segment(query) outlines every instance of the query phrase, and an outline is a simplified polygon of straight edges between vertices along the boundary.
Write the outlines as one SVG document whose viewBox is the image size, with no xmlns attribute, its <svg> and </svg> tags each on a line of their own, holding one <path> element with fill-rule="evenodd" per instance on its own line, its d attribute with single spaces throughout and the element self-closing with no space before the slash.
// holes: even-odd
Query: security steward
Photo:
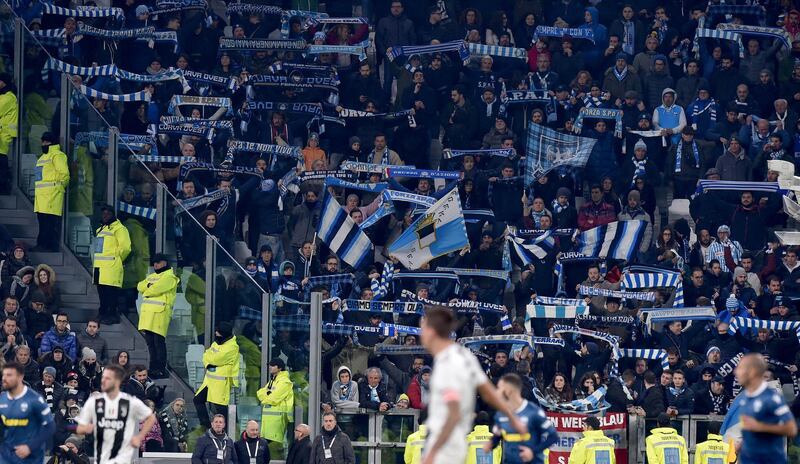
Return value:
<svg viewBox="0 0 800 464">
<path fill-rule="evenodd" d="M 41 147 L 42 155 L 38 158 L 35 168 L 35 176 L 34 211 L 37 215 L 39 229 L 37 239 L 37 244 L 32 251 L 47 251 L 54 252 L 58 251 L 61 234 L 61 220 L 63 212 L 65 191 L 70 179 L 69 169 L 66 155 L 60 149 L 56 136 L 50 132 L 45 132 L 41 138 Z"/>
<path fill-rule="evenodd" d="M 494 435 L 489 427 L 491 420 L 488 413 L 481 411 L 476 415 L 474 429 L 467 436 L 468 452 L 465 464 L 500 464 L 502 461 L 502 442 L 495 447 L 491 453 L 487 453 L 483 448 L 485 444 L 491 443 Z"/>
<path fill-rule="evenodd" d="M 18 136 L 18 102 L 12 76 L 8 73 L 0 73 L 0 194 L 5 195 L 9 194 L 11 190 L 11 171 L 9 165 L 9 156 L 13 140 Z"/>
<path fill-rule="evenodd" d="M 657 420 L 658 427 L 653 429 L 650 434 L 646 439 L 646 448 L 647 462 L 650 464 L 662 464 L 667 463 L 684 464 L 688 464 L 688 450 L 684 438 L 677 433 L 676 429 L 670 427 L 670 417 L 665 413 L 659 413 Z"/>
<path fill-rule="evenodd" d="M 407 437 L 406 444 L 404 451 L 404 464 L 421 464 L 421 457 L 427 435 L 427 430 L 424 424 L 427 418 L 426 410 L 421 410 L 417 419 L 418 426 L 418 430 L 412 433 Z"/>
<path fill-rule="evenodd" d="M 596 417 L 590 416 L 585 418 L 583 429 L 583 437 L 575 443 L 569 456 L 568 464 L 615 464 L 615 443 L 613 439 L 606 437 L 601 429 L 600 420 Z"/>
<path fill-rule="evenodd" d="M 261 436 L 273 443 L 280 444 L 280 452 L 286 440 L 287 424 L 293 420 L 294 397 L 293 384 L 289 377 L 289 373 L 285 369 L 285 362 L 279 358 L 273 358 L 268 365 L 270 377 L 266 385 L 257 391 L 256 395 L 262 406 L 261 421 Z"/>
<path fill-rule="evenodd" d="M 694 464 L 710 464 L 731 462 L 729 455 L 731 451 L 731 447 L 729 443 L 725 443 L 722 436 L 720 435 L 721 425 L 719 421 L 709 422 L 707 429 L 707 440 L 697 444 L 694 457 Z"/>
<path fill-rule="evenodd" d="M 144 337 L 147 344 L 150 357 L 149 373 L 152 378 L 156 379 L 169 377 L 166 370 L 167 358 L 166 337 L 171 319 L 179 279 L 169 265 L 168 258 L 162 254 L 157 254 L 150 260 L 154 271 L 137 284 L 137 289 L 142 298 L 139 318 L 138 329 Z"/>
<path fill-rule="evenodd" d="M 203 382 L 195 394 L 193 401 L 201 425 L 207 429 L 211 426 L 208 409 L 215 415 L 220 414 L 227 418 L 228 406 L 230 402 L 231 388 L 239 387 L 240 356 L 239 347 L 233 334 L 233 325 L 226 320 L 217 324 L 214 334 L 214 341 L 204 353 L 203 358 L 203 364 L 206 370 Z"/>
<path fill-rule="evenodd" d="M 120 324 L 118 305 L 124 274 L 123 263 L 130 253 L 131 249 L 131 242 L 129 233 L 126 227 L 116 218 L 114 209 L 109 205 L 104 205 L 101 209 L 101 225 L 96 231 L 93 259 L 94 272 L 93 281 L 97 288 L 100 303 L 99 314 L 101 323 L 107 325 Z"/>
</svg>

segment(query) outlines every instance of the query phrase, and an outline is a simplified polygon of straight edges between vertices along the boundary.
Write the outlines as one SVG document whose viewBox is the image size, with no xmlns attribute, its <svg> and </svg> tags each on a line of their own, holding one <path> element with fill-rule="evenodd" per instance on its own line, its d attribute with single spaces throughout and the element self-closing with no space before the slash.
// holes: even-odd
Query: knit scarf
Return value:
<svg viewBox="0 0 800 464">
<path fill-rule="evenodd" d="M 692 111 L 691 115 L 692 119 L 696 118 L 703 113 L 710 110 L 711 121 L 716 121 L 716 114 L 715 101 L 711 98 L 707 100 L 701 100 L 697 98 L 692 106 Z M 705 103 L 705 106 L 701 108 L 700 105 Z"/>
<path fill-rule="evenodd" d="M 618 70 L 616 66 L 614 66 L 613 69 L 614 74 L 618 81 L 621 82 L 625 79 L 628 73 L 628 68 L 626 65 L 625 67 L 621 72 L 619 71 Z"/>
<path fill-rule="evenodd" d="M 631 180 L 631 187 L 635 186 L 635 179 L 638 177 L 643 177 L 646 172 L 646 167 L 647 159 L 642 160 L 638 160 L 634 157 L 632 157 L 632 161 L 635 166 L 633 177 Z"/>
<path fill-rule="evenodd" d="M 682 173 L 682 166 L 681 168 L 682 160 L 682 152 L 684 144 L 683 141 L 677 145 L 675 165 L 675 173 Z M 697 169 L 701 168 L 699 164 L 700 160 L 698 149 L 696 142 L 693 139 L 692 143 L 692 147 L 693 155 L 695 163 L 695 168 Z"/>
<path fill-rule="evenodd" d="M 712 409 L 710 413 L 721 414 L 722 410 L 722 406 L 724 395 L 716 395 L 709 389 L 708 393 L 712 404 Z"/>
<path fill-rule="evenodd" d="M 384 165 L 388 165 L 389 163 L 389 151 L 388 147 L 385 147 L 381 155 L 380 162 L 376 164 Z M 370 156 L 370 160 L 374 159 L 375 150 L 373 150 Z"/>
<path fill-rule="evenodd" d="M 657 32 L 657 36 L 659 44 L 661 44 L 666 35 L 666 34 L 668 30 L 668 21 L 666 20 L 660 20 L 661 24 Z"/>
<path fill-rule="evenodd" d="M 553 200 L 553 201 L 551 209 L 554 214 L 558 214 L 565 210 L 569 207 L 569 203 L 567 202 L 564 206 L 560 205 L 560 204 L 557 199 Z"/>
<path fill-rule="evenodd" d="M 543 209 L 543 210 L 538 212 L 531 210 L 530 215 L 530 216 L 534 223 L 537 229 L 541 227 L 541 218 L 546 215 L 547 215 L 547 211 Z"/>
<path fill-rule="evenodd" d="M 623 21 L 624 31 L 623 38 L 622 50 L 629 55 L 634 55 L 635 49 L 635 26 L 633 21 Z"/>
</svg>

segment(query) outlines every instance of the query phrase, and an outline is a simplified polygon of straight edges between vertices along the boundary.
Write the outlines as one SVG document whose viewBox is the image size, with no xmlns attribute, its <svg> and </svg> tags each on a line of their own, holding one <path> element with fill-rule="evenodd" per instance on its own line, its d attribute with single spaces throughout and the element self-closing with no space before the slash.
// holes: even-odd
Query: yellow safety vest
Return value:
<svg viewBox="0 0 800 464">
<path fill-rule="evenodd" d="M 500 464 L 502 457 L 502 446 L 498 445 L 492 452 L 487 454 L 483 451 L 483 447 L 487 442 L 491 442 L 493 435 L 487 425 L 476 425 L 471 433 L 467 434 L 468 452 L 465 464 Z"/>
<path fill-rule="evenodd" d="M 418 430 L 408 436 L 404 452 L 404 464 L 421 464 L 421 457 L 427 434 L 426 426 L 424 424 L 419 426 Z"/>
<path fill-rule="evenodd" d="M 725 464 L 728 460 L 728 454 L 730 450 L 730 445 L 724 442 L 722 436 L 714 434 L 708 434 L 707 440 L 696 445 L 694 461 L 695 464 Z"/>
<path fill-rule="evenodd" d="M 97 229 L 93 256 L 94 268 L 99 270 L 99 284 L 118 287 L 122 286 L 124 274 L 123 262 L 127 257 L 131 250 L 131 243 L 128 231 L 119 220 L 115 220 L 107 226 L 103 225 Z"/>
<path fill-rule="evenodd" d="M 286 430 L 288 422 L 292 420 L 294 404 L 294 386 L 287 371 L 281 371 L 269 382 L 255 393 L 262 405 L 261 422 L 261 436 L 271 441 L 284 443 L 286 439 Z"/>
<path fill-rule="evenodd" d="M 176 295 L 177 287 L 180 281 L 171 268 L 159 273 L 151 273 L 137 285 L 137 290 L 142 294 L 138 330 L 146 330 L 157 334 L 166 337 L 172 315 L 172 311 Z"/>
<path fill-rule="evenodd" d="M 615 453 L 614 455 L 615 444 L 614 440 L 605 436 L 602 430 L 589 430 L 583 432 L 584 437 L 577 441 L 570 452 L 568 464 L 615 464 Z"/>
<path fill-rule="evenodd" d="M 674 428 L 668 427 L 660 427 L 652 430 L 651 435 L 646 438 L 646 451 L 648 464 L 688 464 L 688 452 L 684 438 L 678 434 Z"/>
<path fill-rule="evenodd" d="M 11 141 L 18 136 L 18 105 L 16 96 L 12 91 L 8 91 L 0 96 L 0 155 L 8 155 L 10 147 Z"/>
<path fill-rule="evenodd" d="M 230 401 L 231 388 L 239 386 L 240 357 L 238 345 L 234 336 L 229 339 L 221 344 L 215 342 L 204 352 L 203 363 L 206 368 L 204 380 L 198 392 L 208 387 L 207 402 L 227 407 Z M 209 369 L 210 365 L 217 366 Z"/>
<path fill-rule="evenodd" d="M 58 144 L 48 146 L 48 152 L 41 155 L 36 162 L 35 171 L 35 185 L 34 212 L 60 216 L 63 212 L 65 190 L 70 178 L 66 155 L 61 151 Z"/>
</svg>

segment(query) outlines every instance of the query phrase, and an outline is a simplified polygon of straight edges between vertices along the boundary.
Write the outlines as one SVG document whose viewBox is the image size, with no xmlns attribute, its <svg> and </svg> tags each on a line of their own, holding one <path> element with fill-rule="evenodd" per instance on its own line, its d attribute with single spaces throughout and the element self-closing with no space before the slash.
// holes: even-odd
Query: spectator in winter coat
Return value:
<svg viewBox="0 0 800 464">
<path fill-rule="evenodd" d="M 97 361 L 97 355 L 92 349 L 87 347 L 81 351 L 81 361 L 77 364 L 76 369 L 79 375 L 79 387 L 82 392 L 95 392 L 101 390 L 101 380 L 103 368 Z"/>
<path fill-rule="evenodd" d="M 404 15 L 404 5 L 402 1 L 395 0 L 390 3 L 390 16 L 385 17 L 380 19 L 375 29 L 375 48 L 380 51 L 379 55 L 383 58 L 388 48 L 396 46 L 417 44 L 414 23 Z M 391 93 L 391 86 L 394 75 L 394 69 L 395 65 L 387 59 L 384 59 L 384 79 L 383 86 L 386 93 Z"/>
<path fill-rule="evenodd" d="M 695 190 L 698 181 L 706 170 L 707 159 L 704 151 L 695 139 L 695 130 L 690 126 L 686 126 L 681 133 L 679 141 L 670 147 L 665 168 L 666 177 L 673 180 L 675 194 L 675 198 L 689 198 Z"/>
<path fill-rule="evenodd" d="M 19 270 L 27 266 L 31 266 L 31 262 L 27 254 L 25 246 L 22 244 L 16 244 L 8 255 L 0 263 L 0 281 L 5 292 L 10 285 L 12 278 L 16 275 Z"/>
<path fill-rule="evenodd" d="M 739 136 L 730 136 L 728 147 L 718 159 L 715 167 L 719 173 L 721 180 L 734 181 L 746 181 L 751 179 L 752 169 L 752 164 L 741 145 L 741 141 Z"/>
<path fill-rule="evenodd" d="M 127 379 L 122 387 L 122 391 L 138 398 L 142 401 L 150 400 L 158 404 L 163 400 L 163 387 L 159 388 L 149 376 L 147 368 L 141 365 L 137 365 L 134 369 L 134 374 Z"/>
<path fill-rule="evenodd" d="M 714 99 L 710 97 L 710 90 L 708 84 L 702 82 L 696 92 L 697 98 L 688 105 L 686 109 L 686 115 L 688 123 L 696 132 L 699 139 L 706 139 L 709 132 L 717 122 L 717 116 L 719 108 Z"/>
<path fill-rule="evenodd" d="M 331 399 L 334 410 L 357 408 L 359 407 L 359 386 L 356 382 L 352 380 L 350 369 L 345 366 L 340 366 L 337 372 L 337 380 L 333 382 L 331 389 Z"/>
<path fill-rule="evenodd" d="M 583 205 L 578 212 L 578 226 L 581 231 L 585 231 L 594 227 L 607 224 L 613 222 L 617 219 L 613 206 L 603 201 L 602 188 L 598 185 L 593 185 L 590 190 L 591 194 L 590 201 Z"/>
<path fill-rule="evenodd" d="M 40 342 L 45 333 L 54 325 L 52 312 L 47 309 L 44 301 L 45 299 L 41 293 L 37 291 L 32 295 L 30 306 L 25 311 L 25 317 L 28 328 L 28 336 L 31 340 L 34 353 L 38 352 Z"/>
<path fill-rule="evenodd" d="M 238 458 L 235 445 L 232 439 L 230 439 L 225 431 L 225 416 L 218 414 L 213 417 L 211 424 L 211 428 L 198 439 L 192 454 L 192 464 L 206 464 L 210 462 L 238 463 Z M 223 456 L 221 460 L 217 457 L 220 450 L 222 450 Z"/>
<path fill-rule="evenodd" d="M 673 417 L 680 415 L 687 415 L 693 413 L 695 400 L 693 392 L 687 385 L 684 371 L 680 370 L 673 371 L 673 382 L 672 386 L 668 387 L 666 391 L 667 408 L 666 413 Z"/>
<path fill-rule="evenodd" d="M 29 265 L 19 270 L 16 275 L 12 278 L 7 290 L 7 295 L 15 297 L 21 307 L 23 308 L 29 305 L 32 294 L 36 289 L 36 286 L 34 281 L 35 269 Z"/>
<path fill-rule="evenodd" d="M 688 107 L 694 96 L 698 95 L 699 89 L 704 88 L 710 90 L 710 86 L 707 80 L 700 75 L 700 64 L 695 60 L 690 60 L 686 65 L 686 74 L 677 80 L 675 88 L 678 96 L 676 101 L 679 106 L 686 108 L 688 116 L 691 112 Z"/>
<path fill-rule="evenodd" d="M 235 444 L 238 461 L 232 464 L 269 464 L 270 458 L 269 442 L 267 439 L 260 437 L 259 423 L 255 420 L 249 420 L 246 426 L 246 430 L 242 432 L 241 437 Z"/>
<path fill-rule="evenodd" d="M 429 399 L 429 383 L 432 370 L 429 366 L 423 366 L 420 370 L 418 375 L 414 377 L 408 387 L 407 393 L 410 403 L 410 407 L 414 409 L 424 409 L 427 407 Z"/>
<path fill-rule="evenodd" d="M 624 5 L 621 11 L 621 16 L 612 22 L 609 31 L 609 36 L 616 36 L 620 38 L 621 46 L 622 51 L 632 58 L 634 56 L 643 50 L 645 42 L 645 38 L 649 36 L 648 31 L 643 23 L 636 18 L 634 10 L 631 5 Z"/>
<path fill-rule="evenodd" d="M 724 416 L 728 411 L 728 407 L 731 399 L 729 394 L 725 390 L 724 379 L 720 376 L 714 376 L 710 382 L 708 388 L 695 396 L 695 405 L 694 414 L 710 414 Z"/>
<path fill-rule="evenodd" d="M 25 381 L 32 386 L 38 384 L 41 380 L 41 370 L 39 364 L 32 358 L 30 346 L 18 346 L 15 351 L 15 361 L 21 365 L 25 370 L 24 375 Z"/>
<path fill-rule="evenodd" d="M 777 213 L 777 209 L 783 205 L 769 205 L 762 207 L 754 202 L 753 195 L 750 191 L 741 192 L 739 205 L 732 205 L 722 201 L 717 201 L 714 205 L 721 213 L 723 217 L 727 217 L 730 222 L 731 238 L 741 244 L 743 249 L 755 252 L 760 250 L 766 245 L 767 231 L 766 222 L 768 218 Z"/>
<path fill-rule="evenodd" d="M 777 267 L 775 273 L 781 281 L 783 289 L 786 293 L 793 295 L 800 295 L 800 262 L 798 262 L 798 249 L 794 247 L 790 247 L 785 252 L 782 261 Z"/>
<path fill-rule="evenodd" d="M 94 319 L 90 319 L 87 323 L 86 327 L 83 332 L 77 335 L 78 349 L 82 349 L 84 347 L 88 347 L 94 350 L 97 355 L 100 362 L 104 364 L 108 362 L 108 353 L 107 342 L 99 333 L 100 324 L 99 320 Z"/>
<path fill-rule="evenodd" d="M 559 187 L 556 193 L 556 197 L 550 209 L 553 216 L 553 225 L 556 229 L 563 228 L 573 228 L 577 227 L 578 221 L 578 214 L 576 208 L 569 202 L 573 195 L 567 187 Z"/>
<path fill-rule="evenodd" d="M 642 89 L 641 82 L 639 77 L 634 70 L 632 66 L 628 65 L 628 55 L 623 52 L 617 53 L 615 66 L 609 68 L 605 71 L 603 85 L 603 89 L 611 93 L 612 99 L 616 101 L 622 100 L 628 91 L 634 91 L 641 95 Z"/>
<path fill-rule="evenodd" d="M 590 183 L 600 182 L 604 177 L 616 177 L 618 173 L 617 159 L 614 148 L 615 142 L 613 134 L 608 129 L 606 120 L 598 120 L 595 124 L 594 130 L 589 130 L 586 135 L 597 140 L 592 150 L 591 154 L 587 163 L 585 172 L 587 179 Z"/>
<path fill-rule="evenodd" d="M 454 149 L 468 149 L 472 147 L 479 120 L 477 112 L 473 105 L 466 100 L 463 88 L 456 86 L 450 92 L 450 100 L 440 114 L 441 122 L 445 129 L 443 143 L 443 145 Z"/>
<path fill-rule="evenodd" d="M 638 220 L 646 222 L 645 231 L 639 249 L 639 253 L 646 253 L 652 242 L 652 225 L 649 216 L 641 206 L 640 195 L 639 191 L 634 189 L 629 192 L 627 197 L 626 204 L 618 215 L 618 219 L 622 221 Z"/>
<path fill-rule="evenodd" d="M 665 402 L 663 392 L 661 388 L 657 383 L 656 377 L 650 370 L 644 373 L 643 377 L 645 392 L 638 397 L 634 403 L 634 412 L 638 415 L 651 419 L 658 416 L 661 413 L 665 411 Z"/>
<path fill-rule="evenodd" d="M 660 175 L 658 167 L 648 154 L 648 146 L 641 138 L 635 143 L 632 156 L 629 160 L 623 161 L 617 183 L 618 192 L 623 193 L 635 186 L 635 179 L 638 177 L 643 177 L 651 184 L 658 184 L 660 179 Z"/>
<path fill-rule="evenodd" d="M 391 407 L 391 396 L 387 393 L 386 384 L 382 379 L 382 374 L 379 368 L 369 368 L 366 373 L 366 379 L 361 382 L 358 386 L 360 407 L 376 411 L 385 412 Z"/>
<path fill-rule="evenodd" d="M 583 54 L 588 67 L 593 68 L 598 65 L 603 51 L 608 45 L 608 31 L 605 25 L 601 24 L 599 12 L 597 8 L 591 6 L 584 9 L 584 22 L 577 28 L 584 29 L 589 29 L 593 31 L 594 35 L 594 41 L 593 45 L 587 47 Z"/>
<path fill-rule="evenodd" d="M 27 322 L 24 309 L 21 306 L 18 300 L 13 296 L 8 296 L 3 302 L 3 308 L 0 312 L 0 323 L 8 318 L 13 318 L 17 321 L 17 326 L 23 334 L 30 336 L 28 331 Z"/>
<path fill-rule="evenodd" d="M 713 72 L 709 80 L 712 88 L 712 94 L 722 105 L 726 105 L 731 102 L 736 98 L 736 87 L 745 82 L 738 70 L 733 67 L 734 61 L 731 56 L 725 55 L 721 58 L 720 67 Z"/>
<path fill-rule="evenodd" d="M 295 426 L 294 435 L 294 439 L 289 447 L 286 462 L 286 464 L 309 464 L 310 460 L 311 446 L 311 442 L 309 436 L 309 427 L 305 424 L 300 424 Z"/>
<path fill-rule="evenodd" d="M 316 229 L 318 225 L 320 213 L 320 203 L 317 192 L 310 190 L 305 190 L 303 194 L 304 202 L 294 207 L 289 218 L 287 225 L 291 237 L 290 242 L 292 250 L 298 250 L 304 242 L 311 241 L 314 237 Z"/>
<path fill-rule="evenodd" d="M 643 80 L 643 100 L 649 108 L 655 109 L 661 105 L 663 101 L 663 96 L 666 89 L 671 89 L 674 84 L 674 80 L 669 73 L 667 58 L 663 55 L 658 54 L 653 58 L 653 67 Z M 659 124 L 654 113 L 653 119 L 654 125 Z M 664 104 L 669 108 L 671 104 Z M 670 127 L 665 125 L 661 127 Z M 670 90 L 675 94 L 674 90 Z M 674 104 L 674 96 L 672 102 Z"/>
<path fill-rule="evenodd" d="M 62 312 L 56 316 L 55 326 L 50 329 L 42 338 L 39 350 L 39 356 L 42 357 L 51 352 L 57 346 L 61 347 L 66 355 L 71 359 L 77 359 L 77 338 L 73 332 L 69 331 L 68 326 L 69 323 L 67 314 Z"/>
<path fill-rule="evenodd" d="M 0 350 L 6 362 L 12 361 L 15 357 L 15 350 L 21 346 L 28 346 L 25 338 L 18 328 L 15 319 L 9 318 L 3 322 L 2 329 L 2 340 L 0 340 Z"/>
</svg>

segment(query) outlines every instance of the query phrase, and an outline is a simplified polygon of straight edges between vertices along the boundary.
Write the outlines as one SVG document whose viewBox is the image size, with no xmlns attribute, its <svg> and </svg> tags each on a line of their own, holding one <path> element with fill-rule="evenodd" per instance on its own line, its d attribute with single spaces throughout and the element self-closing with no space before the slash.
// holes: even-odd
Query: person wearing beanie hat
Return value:
<svg viewBox="0 0 800 464">
<path fill-rule="evenodd" d="M 634 188 L 628 192 L 625 204 L 618 216 L 619 221 L 639 220 L 645 222 L 645 231 L 639 249 L 640 256 L 647 252 L 651 246 L 653 230 L 649 214 L 643 209 L 641 199 L 641 192 Z"/>
<path fill-rule="evenodd" d="M 669 148 L 666 164 L 666 176 L 673 181 L 675 192 L 675 198 L 688 198 L 694 191 L 698 181 L 701 177 L 708 162 L 704 148 L 698 144 L 695 139 L 693 129 L 685 124 L 685 119 L 679 129 L 672 137 L 675 143 Z M 673 110 L 667 110 L 663 105 L 657 109 L 654 115 L 660 110 L 669 117 L 678 105 L 674 105 Z M 665 98 L 669 99 L 671 94 L 665 94 Z M 680 110 L 682 118 L 682 110 Z"/>
<path fill-rule="evenodd" d="M 150 361 L 149 366 L 149 374 L 153 379 L 168 378 L 167 367 L 166 337 L 172 316 L 173 306 L 176 298 L 177 288 L 180 281 L 169 264 L 169 258 L 162 254 L 155 254 L 152 259 L 153 273 L 149 274 L 137 284 L 137 290 L 141 297 L 141 302 L 139 314 L 138 329 L 145 339 L 148 348 Z"/>
<path fill-rule="evenodd" d="M 715 259 L 719 262 L 721 271 L 725 273 L 732 272 L 741 260 L 743 252 L 741 245 L 736 241 L 730 239 L 731 230 L 729 226 L 722 224 L 717 229 L 717 234 L 718 240 L 710 244 L 706 258 L 706 264 Z"/>
<path fill-rule="evenodd" d="M 307 145 L 302 151 L 304 162 L 304 167 L 306 171 L 313 170 L 314 163 L 319 160 L 324 161 L 326 168 L 328 164 L 328 159 L 326 153 L 319 146 L 320 141 L 319 136 L 316 132 L 311 132 L 308 138 Z"/>
<path fill-rule="evenodd" d="M 220 414 L 227 418 L 227 413 L 231 389 L 239 386 L 240 358 L 239 346 L 233 332 L 233 324 L 228 321 L 217 322 L 214 332 L 214 340 L 210 347 L 203 353 L 203 362 L 205 369 L 205 376 L 193 399 L 199 421 L 205 428 L 211 428 L 211 419 L 208 411 L 215 415 Z"/>
<path fill-rule="evenodd" d="M 261 425 L 261 436 L 273 442 L 284 444 L 287 426 L 294 407 L 293 383 L 290 379 L 284 361 L 280 358 L 274 358 L 268 362 L 269 378 L 265 386 L 258 390 L 256 395 L 262 406 Z"/>
<path fill-rule="evenodd" d="M 56 136 L 50 132 L 45 132 L 41 137 L 41 154 L 36 162 L 37 178 L 34 187 L 34 211 L 37 215 L 39 228 L 38 229 L 37 244 L 31 251 L 39 251 L 54 252 L 59 251 L 60 242 L 61 218 L 63 212 L 65 191 L 70 179 L 70 175 L 66 155 L 61 150 Z M 0 145 L 2 142 L 2 134 L 4 129 L 0 125 Z M 2 97 L 0 97 L 0 104 L 2 104 Z M 8 159 L 4 155 L 2 159 Z"/>
<path fill-rule="evenodd" d="M 135 9 L 135 15 L 138 20 L 142 21 L 146 21 L 148 16 L 149 16 L 149 8 L 145 5 L 138 5 Z"/>
<path fill-rule="evenodd" d="M 0 194 L 7 195 L 11 192 L 11 175 L 8 157 L 12 142 L 18 135 L 18 126 L 19 122 L 18 113 L 18 102 L 12 76 L 8 73 L 0 73 Z"/>
<path fill-rule="evenodd" d="M 719 106 L 716 102 L 710 95 L 709 85 L 702 81 L 696 92 L 697 96 L 686 108 L 686 113 L 688 126 L 695 129 L 699 138 L 705 139 L 716 123 L 718 118 Z M 680 85 L 682 80 L 689 79 L 688 75 L 680 79 L 678 84 Z M 695 76 L 694 79 L 706 80 L 704 78 Z"/>
<path fill-rule="evenodd" d="M 642 86 L 640 77 L 629 63 L 629 58 L 627 54 L 623 52 L 616 53 L 614 64 L 604 71 L 603 84 L 603 89 L 611 94 L 611 98 L 618 105 L 620 105 L 629 92 L 635 92 L 637 95 L 642 93 Z"/>
<path fill-rule="evenodd" d="M 557 192 L 550 209 L 552 214 L 553 228 L 575 228 L 577 225 L 577 210 L 571 203 L 573 196 L 569 188 L 565 187 L 560 187 Z"/>
</svg>

